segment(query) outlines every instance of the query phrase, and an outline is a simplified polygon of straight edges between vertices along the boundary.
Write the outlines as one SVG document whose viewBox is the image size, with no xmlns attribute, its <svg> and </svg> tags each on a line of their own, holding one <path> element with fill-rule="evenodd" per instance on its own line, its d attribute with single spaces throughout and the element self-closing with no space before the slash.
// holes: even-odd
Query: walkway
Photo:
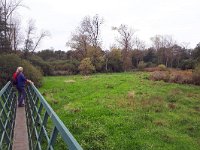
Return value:
<svg viewBox="0 0 200 150">
<path fill-rule="evenodd" d="M 25 107 L 17 107 L 16 116 L 14 132 L 14 133 L 13 150 L 29 150 L 28 137 L 27 127 L 26 124 L 26 120 Z"/>
</svg>

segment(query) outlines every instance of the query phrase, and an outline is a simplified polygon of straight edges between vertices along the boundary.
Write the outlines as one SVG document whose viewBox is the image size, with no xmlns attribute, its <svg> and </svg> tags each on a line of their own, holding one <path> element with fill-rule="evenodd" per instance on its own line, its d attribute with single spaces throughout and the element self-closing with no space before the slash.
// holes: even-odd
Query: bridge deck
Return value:
<svg viewBox="0 0 200 150">
<path fill-rule="evenodd" d="M 29 150 L 28 137 L 27 127 L 26 124 L 26 120 L 25 107 L 18 107 L 16 112 L 16 116 L 14 132 L 14 133 L 13 150 Z"/>
</svg>

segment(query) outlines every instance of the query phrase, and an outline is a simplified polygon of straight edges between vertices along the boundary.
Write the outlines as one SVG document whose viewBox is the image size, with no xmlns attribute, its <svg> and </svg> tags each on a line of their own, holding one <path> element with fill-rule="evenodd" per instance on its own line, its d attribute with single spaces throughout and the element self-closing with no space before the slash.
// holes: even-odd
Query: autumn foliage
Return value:
<svg viewBox="0 0 200 150">
<path fill-rule="evenodd" d="M 170 69 L 167 71 L 157 71 L 151 72 L 150 79 L 155 81 L 159 81 L 161 80 L 167 82 L 174 83 L 189 84 L 193 84 L 200 85 L 200 67 L 196 67 L 196 69 L 194 71 L 190 70 L 180 70 Z"/>
</svg>

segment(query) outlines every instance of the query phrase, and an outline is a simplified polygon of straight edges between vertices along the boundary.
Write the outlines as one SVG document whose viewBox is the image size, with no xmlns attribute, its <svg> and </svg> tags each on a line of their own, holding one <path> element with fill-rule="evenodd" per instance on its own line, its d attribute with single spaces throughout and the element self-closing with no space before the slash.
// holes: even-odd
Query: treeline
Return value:
<svg viewBox="0 0 200 150">
<path fill-rule="evenodd" d="M 124 49 L 115 48 L 105 51 L 101 50 L 100 48 L 96 49 L 93 47 L 88 48 L 86 54 L 82 55 L 80 50 L 61 51 L 45 50 L 33 54 L 29 59 L 33 64 L 40 66 L 46 75 L 76 74 L 83 70 L 79 65 L 85 66 L 84 70 L 88 70 L 88 69 L 92 72 L 117 72 L 130 71 L 139 69 L 143 69 L 147 67 L 155 67 L 163 63 L 166 67 L 175 68 L 179 68 L 184 70 L 187 69 L 194 69 L 195 65 L 198 61 L 200 57 L 200 44 L 194 49 L 186 49 L 183 47 L 174 44 L 171 48 L 162 47 L 157 50 L 154 47 L 143 50 L 136 49 L 128 51 L 127 59 L 123 58 Z M 48 67 L 52 69 L 47 70 Z"/>
</svg>

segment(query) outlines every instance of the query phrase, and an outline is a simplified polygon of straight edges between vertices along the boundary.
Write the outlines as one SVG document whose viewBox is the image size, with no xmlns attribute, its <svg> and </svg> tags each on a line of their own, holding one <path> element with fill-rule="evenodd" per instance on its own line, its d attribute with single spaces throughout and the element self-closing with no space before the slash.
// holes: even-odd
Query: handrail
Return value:
<svg viewBox="0 0 200 150">
<path fill-rule="evenodd" d="M 16 99 L 16 95 L 14 91 L 14 89 L 10 81 L 2 88 L 2 89 L 0 92 L 0 149 L 4 150 L 10 150 L 12 149 L 13 141 L 13 137 L 15 121 L 16 113 L 16 107 L 17 103 Z"/>
<path fill-rule="evenodd" d="M 65 148 L 67 148 L 71 150 L 82 150 L 82 148 L 73 136 L 66 127 L 43 97 L 38 90 L 33 84 L 30 84 L 27 89 L 26 109 L 27 123 L 28 132 L 29 138 L 29 146 L 31 150 L 40 149 L 49 149 L 53 150 L 56 145 L 55 143 L 58 136 L 58 133 L 61 137 L 61 138 L 64 142 Z M 50 130 L 51 134 L 49 136 Z M 49 128 L 51 127 L 51 131 Z"/>
</svg>

